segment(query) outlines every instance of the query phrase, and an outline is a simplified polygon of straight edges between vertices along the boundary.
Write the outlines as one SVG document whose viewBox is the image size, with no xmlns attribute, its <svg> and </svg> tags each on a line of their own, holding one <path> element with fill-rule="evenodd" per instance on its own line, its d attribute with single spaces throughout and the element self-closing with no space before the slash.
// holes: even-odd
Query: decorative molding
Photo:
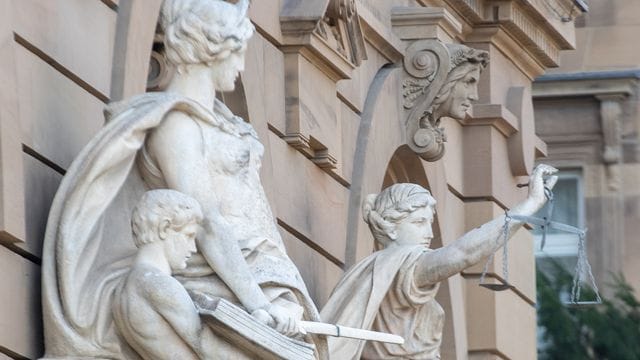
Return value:
<svg viewBox="0 0 640 360">
<path fill-rule="evenodd" d="M 472 24 L 482 22 L 484 19 L 482 15 L 482 8 L 480 4 L 481 0 L 449 0 L 445 2 L 447 2 L 452 8 L 457 10 L 460 15 Z"/>
<path fill-rule="evenodd" d="M 490 27 L 480 27 L 473 30 L 474 31 L 465 38 L 465 43 L 470 46 L 480 47 L 487 43 L 491 43 L 504 54 L 506 58 L 510 60 L 525 76 L 532 80 L 544 73 L 546 68 L 543 64 L 539 62 L 537 58 L 529 52 L 523 51 L 523 47 L 505 30 L 498 26 L 492 26 Z"/>
<path fill-rule="evenodd" d="M 471 64 L 477 66 L 480 72 L 488 62 L 488 53 L 458 44 L 445 44 L 438 40 L 432 39 L 410 41 L 403 63 L 404 73 L 402 80 L 403 93 L 404 119 L 407 131 L 406 140 L 408 146 L 425 160 L 430 161 L 437 161 L 444 155 L 446 136 L 444 129 L 440 127 L 440 118 L 445 116 L 463 120 L 466 111 L 472 100 L 477 100 L 477 80 L 471 85 L 464 87 L 464 93 L 450 90 L 463 80 L 449 78 L 449 73 L 462 64 Z M 461 111 L 454 110 L 453 103 L 460 105 L 464 103 L 468 107 Z M 454 97 L 452 102 L 444 110 L 439 107 L 447 102 L 450 96 Z M 472 72 L 470 67 L 467 72 Z"/>
<path fill-rule="evenodd" d="M 519 130 L 518 119 L 511 111 L 501 104 L 474 104 L 468 116 L 459 122 L 465 126 L 491 126 L 493 127 L 506 137 L 510 137 Z"/>
<path fill-rule="evenodd" d="M 355 0 L 328 0 L 305 3 L 298 0 L 286 0 L 282 6 L 280 21 L 283 38 L 282 50 L 287 53 L 298 52 L 302 53 L 304 48 L 304 55 L 336 81 L 343 79 L 349 79 L 353 70 L 367 58 L 362 27 L 360 21 Z"/>
<path fill-rule="evenodd" d="M 366 30 L 361 23 L 356 0 L 328 0 L 308 2 L 297 0 L 284 0 L 281 8 L 280 19 L 283 42 L 279 47 L 285 58 L 286 84 L 285 88 L 286 106 L 286 128 L 281 136 L 285 141 L 341 183 L 346 183 L 337 170 L 339 150 L 326 143 L 327 139 L 318 139 L 317 133 L 314 138 L 314 132 L 319 130 L 309 125 L 309 117 L 336 116 L 336 110 L 330 110 L 325 113 L 309 115 L 311 110 L 306 107 L 310 104 L 317 104 L 319 100 L 311 98 L 312 94 L 304 89 L 303 82 L 310 78 L 310 74 L 301 73 L 303 68 L 308 70 L 307 62 L 319 70 L 318 76 L 325 76 L 330 80 L 323 85 L 336 87 L 339 80 L 350 79 L 353 70 L 362 64 L 367 58 L 364 35 Z M 323 106 L 331 107 L 333 99 L 325 99 Z M 401 52 L 397 50 L 396 58 L 401 59 Z M 326 124 L 332 123 L 335 119 L 326 119 Z M 314 121 L 323 122 L 325 119 L 311 119 Z M 323 129 L 330 132 L 337 129 Z"/>
<path fill-rule="evenodd" d="M 393 7 L 392 12 L 391 21 L 394 32 L 403 40 L 430 39 L 438 39 L 444 41 L 449 41 L 461 37 L 463 30 L 463 25 L 449 12 L 443 8 L 419 7 Z"/>
<path fill-rule="evenodd" d="M 520 51 L 524 50 L 544 68 L 558 66 L 559 50 L 573 49 L 575 45 L 574 25 L 559 20 L 549 19 L 550 10 L 542 7 L 543 5 L 531 2 L 511 0 L 498 1 L 462 0 L 445 0 L 473 29 L 470 36 L 477 39 L 477 31 L 487 35 L 486 28 L 495 28 L 503 31 L 518 44 Z M 581 12 L 580 8 L 572 1 L 560 0 L 551 0 L 555 3 L 562 4 L 563 9 L 569 5 L 571 12 Z M 493 41 L 494 39 L 485 37 L 484 41 L 489 41 L 495 44 L 501 50 L 501 44 Z M 475 41 L 466 37 L 465 42 Z M 495 35 L 499 33 L 494 30 Z"/>
<path fill-rule="evenodd" d="M 640 81 L 639 75 L 635 73 L 623 74 L 609 73 L 593 73 L 561 74 L 550 75 L 538 78 L 533 84 L 532 94 L 534 98 L 552 98 L 561 97 L 592 96 L 622 95 L 627 96 L 631 95 L 635 93 L 635 88 Z"/>
<path fill-rule="evenodd" d="M 545 67 L 554 67 L 558 66 L 559 54 L 560 49 L 572 49 L 573 47 L 565 41 L 559 43 L 558 39 L 553 39 L 540 25 L 540 21 L 534 21 L 529 15 L 524 12 L 522 8 L 513 3 L 504 3 L 498 7 L 498 16 L 497 21 L 503 24 L 507 31 L 523 44 L 525 49 L 532 53 Z"/>
<path fill-rule="evenodd" d="M 412 150 L 421 155 L 426 161 L 436 161 L 444 155 L 444 142 L 446 142 L 446 136 L 443 129 L 439 127 L 438 118 L 433 122 L 425 119 L 425 113 L 428 107 L 432 104 L 439 89 L 444 85 L 451 67 L 449 51 L 442 42 L 435 40 L 420 40 L 412 43 L 407 49 L 403 64 L 405 72 L 402 82 L 403 94 L 403 105 L 405 109 L 405 122 L 407 129 L 407 143 Z"/>
<path fill-rule="evenodd" d="M 367 58 L 363 35 L 359 17 L 356 8 L 355 0 L 331 0 L 328 5 L 325 16 L 315 29 L 315 33 L 318 34 L 329 43 L 332 48 L 345 57 L 357 67 Z"/>
</svg>

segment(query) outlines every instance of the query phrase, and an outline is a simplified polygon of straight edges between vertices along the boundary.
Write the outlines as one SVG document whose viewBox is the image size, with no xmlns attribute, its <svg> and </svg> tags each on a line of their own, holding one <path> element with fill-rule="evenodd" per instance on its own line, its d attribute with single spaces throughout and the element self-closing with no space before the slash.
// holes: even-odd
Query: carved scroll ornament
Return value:
<svg viewBox="0 0 640 360">
<path fill-rule="evenodd" d="M 419 40 L 409 46 L 403 63 L 405 72 L 402 84 L 403 88 L 403 101 L 407 131 L 407 143 L 412 150 L 428 161 L 437 161 L 444 155 L 446 136 L 443 129 L 440 125 L 440 118 L 446 116 L 462 120 L 470 106 L 470 102 L 477 100 L 477 77 L 479 73 L 488 63 L 489 57 L 487 52 L 470 48 L 459 44 L 445 44 L 437 40 Z"/>
</svg>

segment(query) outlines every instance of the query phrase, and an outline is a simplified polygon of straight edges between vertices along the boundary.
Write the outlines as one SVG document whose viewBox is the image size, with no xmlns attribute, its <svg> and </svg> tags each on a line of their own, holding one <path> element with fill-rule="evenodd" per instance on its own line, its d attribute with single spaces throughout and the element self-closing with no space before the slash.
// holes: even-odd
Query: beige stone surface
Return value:
<svg viewBox="0 0 640 360">
<path fill-rule="evenodd" d="M 43 350 L 40 300 L 40 267 L 0 245 L 0 271 L 3 275 L 0 281 L 0 303 L 4 304 L 0 308 L 0 346 L 28 358 L 36 358 L 42 355 Z"/>
<path fill-rule="evenodd" d="M 251 5 L 249 12 L 249 16 L 258 28 L 259 29 L 277 42 L 282 43 L 279 18 L 280 6 L 284 1 L 272 0 L 262 0 Z"/>
<path fill-rule="evenodd" d="M 504 104 L 509 88 L 529 85 L 531 74 L 539 73 L 542 68 L 526 38 L 492 24 L 490 2 L 476 2 L 478 13 L 461 9 L 461 1 L 442 0 L 356 0 L 365 32 L 368 59 L 337 85 L 328 83 L 319 68 L 328 64 L 316 55 L 304 57 L 300 70 L 307 110 L 319 121 L 305 121 L 306 130 L 339 161 L 333 178 L 280 138 L 287 126 L 285 93 L 291 89 L 284 83 L 290 74 L 285 67 L 279 16 L 285 1 L 263 0 L 251 4 L 250 17 L 259 31 L 249 45 L 242 90 L 237 94 L 266 148 L 260 175 L 275 216 L 291 233 L 281 230 L 293 259 L 299 265 L 316 300 L 322 305 L 341 269 L 325 257 L 349 263 L 372 253 L 372 239 L 360 215 L 358 196 L 379 192 L 386 181 L 403 179 L 429 186 L 439 200 L 436 226 L 445 245 L 466 231 L 465 225 L 478 217 L 467 210 L 479 200 L 494 212 L 500 212 L 496 202 L 509 207 L 527 194 L 513 187 L 518 181 L 508 169 L 509 156 L 505 134 L 490 126 L 469 127 L 450 119 L 442 119 L 449 137 L 446 156 L 440 162 L 425 164 L 407 156 L 393 157 L 406 141 L 401 118 L 399 76 L 393 74 L 380 84 L 373 81 L 383 65 L 399 60 L 404 47 L 391 29 L 391 8 L 398 6 L 420 6 L 445 7 L 461 25 L 463 31 L 455 41 L 469 41 L 468 45 L 491 51 L 492 66 L 480 76 L 480 104 Z M 0 13 L 0 18 L 7 18 L 0 27 L 1 69 L 14 69 L 6 51 L 17 56 L 15 72 L 0 71 L 0 105 L 2 177 L 1 188 L 3 208 L 15 210 L 4 214 L 3 230 L 11 228 L 28 241 L 22 248 L 36 256 L 51 193 L 60 177 L 40 162 L 21 153 L 22 142 L 65 169 L 80 148 L 102 124 L 102 102 L 85 89 L 104 95 L 141 93 L 145 86 L 147 64 L 156 13 L 134 0 L 137 10 L 124 37 L 131 51 L 117 50 L 127 70 L 112 68 L 117 29 L 116 14 L 108 5 L 118 4 L 123 13 L 132 0 L 21 0 L 2 3 L 13 8 Z M 604 69 L 605 52 L 618 56 L 616 68 L 637 63 L 623 44 L 636 29 L 637 18 L 631 10 L 638 8 L 637 0 L 617 0 L 609 4 L 592 2 L 587 24 L 604 28 L 616 22 L 626 27 L 600 32 L 578 29 L 578 39 L 591 45 L 575 55 L 579 68 Z M 458 276 L 449 280 L 442 304 L 448 313 L 443 354 L 462 360 L 467 358 L 467 342 L 485 329 L 478 322 L 478 310 L 469 306 L 484 305 L 484 298 L 466 290 L 465 280 Z M 510 248 L 511 274 L 520 291 L 532 298 L 529 239 L 519 233 Z M 598 140 L 589 138 L 576 148 L 550 151 L 565 164 L 599 156 Z M 511 358 L 523 360 L 532 349 L 529 343 L 522 346 L 522 353 L 508 352 L 509 346 L 494 346 L 497 340 L 481 343 L 475 337 L 469 358 L 477 359 L 492 358 L 489 345 L 497 347 Z M 529 1 L 548 19 L 538 25 L 546 31 L 558 31 L 565 42 L 571 43 L 573 22 L 561 23 L 550 16 L 544 0 Z M 588 113 L 593 104 L 576 101 L 567 106 L 586 122 L 571 124 L 598 132 L 597 114 Z M 508 340 L 517 333 L 532 341 L 535 322 L 507 323 L 496 315 L 493 319 L 495 327 L 509 329 Z M 503 293 L 519 305 L 506 306 L 505 314 L 531 314 L 521 297 Z M 363 148 L 356 143 L 363 123 L 372 126 Z M 565 113 L 549 110 L 547 125 L 553 126 Z M 365 109 L 365 99 L 380 87 L 378 99 Z M 33 54 L 33 50 L 53 61 L 54 68 Z M 515 1 L 500 2 L 501 16 Z M 595 38 L 609 39 L 608 44 L 595 46 Z M 627 244 L 628 255 L 636 254 L 632 244 Z M 30 295 L 25 292 L 19 300 L 26 303 Z M 481 27 L 474 16 L 486 17 Z M 636 205 L 631 202 L 626 205 L 632 214 Z M 522 23 L 514 25 L 532 34 Z M 22 43 L 14 43 L 14 30 Z M 24 159 L 26 178 L 20 172 Z M 29 228 L 24 234 L 24 214 Z M 582 64 L 581 52 L 589 55 Z M 9 85 L 12 75 L 17 86 Z M 112 81 L 121 89 L 114 92 Z M 305 239 L 314 249 L 296 237 Z M 544 112 L 537 120 L 547 118 Z M 498 300 L 487 302 L 492 307 Z"/>
<path fill-rule="evenodd" d="M 341 145 L 338 141 L 338 135 L 341 131 L 340 117 L 336 116 L 338 111 L 338 105 L 335 93 L 335 82 L 316 66 L 303 56 L 297 53 L 287 53 L 285 57 L 285 64 L 286 80 L 285 87 L 286 91 L 287 121 L 284 133 L 288 136 L 300 136 L 309 142 L 308 146 L 313 150 L 323 150 L 327 149 L 330 155 L 337 159 L 341 157 Z"/>
<path fill-rule="evenodd" d="M 25 206 L 26 234 L 25 243 L 20 247 L 39 258 L 42 256 L 42 244 L 44 237 L 49 210 L 54 196 L 62 178 L 62 175 L 28 154 L 23 154 L 23 158 L 25 169 Z"/>
<path fill-rule="evenodd" d="M 249 43 L 246 55 L 246 69 L 241 76 L 243 81 L 250 121 L 257 127 L 262 127 L 257 123 L 264 123 L 281 134 L 285 134 L 286 126 L 285 103 L 285 81 L 284 54 L 258 32 L 252 38 Z"/>
<path fill-rule="evenodd" d="M 341 132 L 340 137 L 342 141 L 342 155 L 341 160 L 338 165 L 338 171 L 347 182 L 351 183 L 353 172 L 354 160 L 357 144 L 356 145 L 360 122 L 360 116 L 350 107 L 343 102 L 339 101 L 339 113 L 342 132 Z"/>
<path fill-rule="evenodd" d="M 466 285 L 469 348 L 470 353 L 477 350 L 488 351 L 496 351 L 506 355 L 510 359 L 536 359 L 536 322 L 535 307 L 525 302 L 513 292 L 506 291 L 502 292 L 492 292 L 478 286 L 476 278 L 466 279 Z"/>
<path fill-rule="evenodd" d="M 0 70 L 0 129 L 0 236 L 3 242 L 17 242 L 24 241 L 25 235 L 24 200 L 24 171 L 21 159 L 22 151 L 20 134 L 18 98 L 16 90 L 17 85 L 16 72 L 17 66 L 15 56 L 15 43 L 13 39 L 11 11 L 12 3 L 5 1 L 0 4 Z"/>
<path fill-rule="evenodd" d="M 342 275 L 343 271 L 338 265 L 330 261 L 324 256 L 308 246 L 305 242 L 283 228 L 279 226 L 279 230 L 282 235 L 288 254 L 296 265 L 297 265 L 315 303 L 320 310 L 325 305 L 330 296 L 332 291 Z"/>
<path fill-rule="evenodd" d="M 635 43 L 636 39 L 635 35 L 640 31 L 640 22 L 637 15 L 640 10 L 640 6 L 636 0 L 614 0 L 605 3 L 601 2 L 593 2 L 589 3 L 590 11 L 577 21 L 579 25 L 576 30 L 577 46 L 576 51 L 566 51 L 561 54 L 561 68 L 551 70 L 550 73 L 627 69 L 638 68 L 638 56 L 636 48 L 628 45 Z"/>
<path fill-rule="evenodd" d="M 20 110 L 20 125 L 24 144 L 33 149 L 62 168 L 67 168 L 80 150 L 104 124 L 103 110 L 105 105 L 99 100 L 62 74 L 21 46 L 16 46 L 16 59 L 19 64 L 17 73 L 18 83 L 18 94 Z"/>
<path fill-rule="evenodd" d="M 39 50 L 43 52 L 104 95 L 108 96 L 110 92 L 111 69 L 116 21 L 116 13 L 99 1 L 71 0 L 40 1 L 34 0 L 25 0 L 23 1 L 13 1 L 13 23 L 16 34 L 23 38 Z"/>
<path fill-rule="evenodd" d="M 464 137 L 464 149 L 465 153 L 464 162 L 464 187 L 463 196 L 475 198 L 488 196 L 507 207 L 511 206 L 525 195 L 526 190 L 517 188 L 516 185 L 523 180 L 514 177 L 509 166 L 496 166 L 496 164 L 509 164 L 509 156 L 505 136 L 492 126 L 471 126 L 465 128 Z"/>
<path fill-rule="evenodd" d="M 361 66 L 355 69 L 351 75 L 351 79 L 346 80 L 342 80 L 337 83 L 337 92 L 344 100 L 348 104 L 358 112 L 362 112 L 364 107 L 364 103 L 374 77 L 381 67 L 389 61 L 381 55 L 368 41 L 366 46 L 368 58 Z"/>
<path fill-rule="evenodd" d="M 315 243 L 340 261 L 344 262 L 344 240 L 346 236 L 346 205 L 348 201 L 348 190 L 290 146 L 270 132 L 269 138 L 271 149 L 271 162 L 262 166 L 272 166 L 273 174 L 287 174 L 287 176 L 277 176 L 272 193 L 273 206 L 281 221 Z"/>
<path fill-rule="evenodd" d="M 517 294 L 524 300 L 534 304 L 536 300 L 535 273 L 535 263 L 533 255 L 533 251 L 534 245 L 532 236 L 527 229 L 521 228 L 514 234 L 512 239 L 508 244 L 508 260 L 509 282 L 516 287 Z M 492 202 L 470 202 L 465 204 L 467 228 L 469 230 L 477 226 L 481 225 L 488 220 L 504 213 L 504 210 Z M 495 275 L 502 279 L 504 278 L 503 271 L 502 248 L 495 253 L 494 260 L 488 269 L 488 276 Z M 467 275 L 481 276 L 486 260 L 471 267 L 463 272 Z"/>
</svg>

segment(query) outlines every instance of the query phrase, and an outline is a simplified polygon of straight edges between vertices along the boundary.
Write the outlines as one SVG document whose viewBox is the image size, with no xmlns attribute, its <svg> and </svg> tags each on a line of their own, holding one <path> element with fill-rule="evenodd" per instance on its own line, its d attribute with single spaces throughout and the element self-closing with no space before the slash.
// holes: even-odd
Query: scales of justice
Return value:
<svg viewBox="0 0 640 360">
<path fill-rule="evenodd" d="M 531 217 L 551 198 L 555 168 L 540 164 L 529 179 L 529 196 L 508 212 L 439 249 L 430 249 L 436 201 L 427 189 L 415 184 L 396 184 L 366 198 L 362 214 L 379 249 L 346 272 L 321 312 L 316 308 L 297 269 L 287 255 L 259 177 L 260 162 L 264 149 L 251 125 L 232 113 L 215 95 L 220 91 L 231 91 L 244 65 L 244 52 L 255 29 L 247 17 L 249 0 L 232 3 L 221 0 L 164 0 L 160 21 L 166 61 L 175 71 L 164 91 L 142 94 L 108 106 L 106 125 L 84 148 L 67 171 L 51 207 L 43 251 L 43 312 L 45 332 L 45 359 L 97 358 L 102 359 L 323 359 L 404 358 L 439 359 L 445 313 L 435 299 L 440 282 L 495 253 L 524 222 L 578 233 L 584 253 L 584 231 L 546 220 Z M 420 118 L 412 124 L 412 149 L 434 160 L 442 156 L 443 131 L 439 128 L 440 117 L 464 118 L 469 102 L 477 98 L 478 76 L 489 60 L 486 52 L 455 44 L 433 42 L 430 54 L 421 53 L 421 65 L 437 58 L 441 65 L 413 72 L 424 78 L 405 87 Z M 507 267 L 503 285 L 482 285 L 496 291 L 509 288 Z M 589 268 L 584 254 L 575 275 Z"/>
</svg>

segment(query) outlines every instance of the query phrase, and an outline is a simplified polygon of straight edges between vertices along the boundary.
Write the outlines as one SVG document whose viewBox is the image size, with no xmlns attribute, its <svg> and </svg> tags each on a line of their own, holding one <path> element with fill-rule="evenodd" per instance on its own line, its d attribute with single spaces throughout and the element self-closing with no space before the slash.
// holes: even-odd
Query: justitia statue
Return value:
<svg viewBox="0 0 640 360">
<path fill-rule="evenodd" d="M 469 232 L 450 244 L 434 250 L 428 248 L 433 238 L 432 224 L 434 219 L 436 202 L 428 190 L 416 184 L 400 183 L 386 188 L 379 194 L 368 195 L 363 205 L 364 220 L 368 223 L 379 250 L 352 267 L 343 277 L 336 287 L 322 313 L 323 320 L 349 326 L 396 334 L 404 337 L 405 344 L 392 344 L 346 341 L 340 338 L 329 338 L 329 347 L 332 358 L 348 360 L 364 358 L 369 359 L 440 359 L 440 349 L 444 319 L 444 311 L 435 299 L 440 282 L 479 262 L 505 244 L 501 238 L 508 226 L 507 234 L 512 234 L 524 223 L 512 219 L 508 222 L 505 214 Z M 508 211 L 509 215 L 531 216 L 546 203 L 545 188 L 552 189 L 558 179 L 551 175 L 558 170 L 546 165 L 539 165 L 533 172 L 529 182 L 529 195 L 525 200 Z"/>
<path fill-rule="evenodd" d="M 269 324 L 283 334 L 301 336 L 298 320 L 319 320 L 319 315 L 297 269 L 287 255 L 259 178 L 263 147 L 251 125 L 236 116 L 216 98 L 216 91 L 232 91 L 239 72 L 243 70 L 245 49 L 254 29 L 246 15 L 249 0 L 241 0 L 234 4 L 219 0 L 164 0 L 160 21 L 165 43 L 166 59 L 177 69 L 165 92 L 143 94 L 110 106 L 107 125 L 96 135 L 73 162 L 61 184 L 51 209 L 43 250 L 43 301 L 46 354 L 47 358 L 149 358 L 135 351 L 114 324 L 114 298 L 122 292 L 123 280 L 131 270 L 136 252 L 130 225 L 132 209 L 145 191 L 156 189 L 172 189 L 196 199 L 202 209 L 202 226 L 196 238 L 198 252 L 189 260 L 186 269 L 175 268 L 176 277 L 191 295 L 225 299 L 242 307 L 260 321 Z M 232 343 L 212 335 L 219 357 L 244 358 Z M 304 340 L 314 344 L 319 358 L 326 358 L 326 340 L 306 334 Z"/>
</svg>

